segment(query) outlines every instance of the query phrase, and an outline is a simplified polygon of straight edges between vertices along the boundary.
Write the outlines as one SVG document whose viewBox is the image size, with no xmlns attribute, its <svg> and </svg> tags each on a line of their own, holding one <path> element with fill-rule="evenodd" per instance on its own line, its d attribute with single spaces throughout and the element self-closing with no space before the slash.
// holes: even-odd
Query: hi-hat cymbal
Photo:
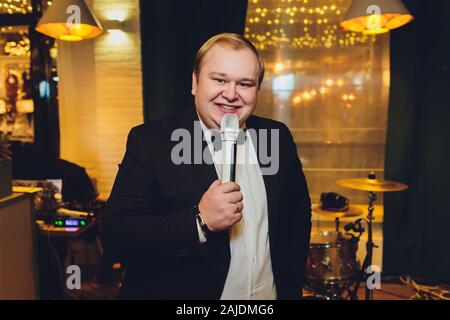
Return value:
<svg viewBox="0 0 450 320">
<path fill-rule="evenodd" d="M 350 205 L 347 211 L 331 211 L 322 209 L 320 205 L 313 205 L 312 207 L 312 211 L 318 214 L 326 216 L 332 216 L 338 218 L 350 217 L 354 217 L 359 216 L 363 214 L 363 210 L 357 207 Z"/>
<path fill-rule="evenodd" d="M 403 191 L 409 188 L 408 185 L 402 183 L 396 182 L 379 179 L 359 178 L 354 179 L 346 179 L 338 180 L 336 183 L 341 186 L 352 189 L 364 191 L 377 192 L 390 192 Z"/>
</svg>

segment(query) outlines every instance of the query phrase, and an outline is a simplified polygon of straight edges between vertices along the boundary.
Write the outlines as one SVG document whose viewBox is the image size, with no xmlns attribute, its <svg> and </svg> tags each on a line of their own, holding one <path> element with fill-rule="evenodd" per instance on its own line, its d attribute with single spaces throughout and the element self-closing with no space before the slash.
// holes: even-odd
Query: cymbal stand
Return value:
<svg viewBox="0 0 450 320">
<path fill-rule="evenodd" d="M 373 255 L 373 248 L 377 247 L 373 241 L 373 221 L 374 219 L 373 214 L 374 208 L 374 204 L 377 199 L 377 195 L 373 192 L 369 192 L 369 203 L 367 220 L 363 220 L 368 224 L 368 238 L 366 244 L 366 256 L 363 263 L 362 267 L 356 278 L 356 283 L 354 291 L 352 295 L 352 299 L 355 300 L 357 299 L 357 294 L 361 281 L 366 279 L 371 276 L 365 270 L 372 265 Z M 365 300 L 373 300 L 373 292 L 366 283 L 365 286 Z"/>
</svg>

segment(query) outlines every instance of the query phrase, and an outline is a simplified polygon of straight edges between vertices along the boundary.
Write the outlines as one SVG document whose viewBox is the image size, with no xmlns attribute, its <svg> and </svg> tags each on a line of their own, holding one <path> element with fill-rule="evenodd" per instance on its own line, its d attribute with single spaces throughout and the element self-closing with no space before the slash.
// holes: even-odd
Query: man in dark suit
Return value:
<svg viewBox="0 0 450 320">
<path fill-rule="evenodd" d="M 242 36 L 234 34 L 220 34 L 207 41 L 199 50 L 196 56 L 192 82 L 192 93 L 195 97 L 195 107 L 182 114 L 155 121 L 133 128 L 128 137 L 126 154 L 121 165 L 110 197 L 103 227 L 102 241 L 105 249 L 117 255 L 126 266 L 126 276 L 121 294 L 121 298 L 174 299 L 297 299 L 301 297 L 311 225 L 311 208 L 308 190 L 293 138 L 288 128 L 283 123 L 251 115 L 256 107 L 257 94 L 264 75 L 264 63 L 255 47 Z M 214 130 L 219 128 L 223 114 L 237 114 L 242 134 L 238 148 L 238 165 L 235 182 L 221 182 L 221 148 L 213 141 Z M 270 162 L 264 156 L 270 154 Z M 239 158 L 244 153 L 249 157 Z"/>
</svg>

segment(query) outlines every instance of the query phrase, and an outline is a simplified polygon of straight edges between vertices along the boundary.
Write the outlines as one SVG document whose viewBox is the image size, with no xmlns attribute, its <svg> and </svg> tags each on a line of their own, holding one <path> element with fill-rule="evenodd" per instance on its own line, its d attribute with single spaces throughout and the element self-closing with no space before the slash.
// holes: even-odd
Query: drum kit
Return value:
<svg viewBox="0 0 450 320">
<path fill-rule="evenodd" d="M 351 205 L 346 206 L 344 210 L 331 210 L 318 205 L 312 207 L 312 211 L 320 215 L 335 218 L 335 231 L 322 231 L 311 235 L 306 274 L 307 279 L 306 284 L 307 291 L 311 292 L 313 298 L 331 300 L 349 299 L 358 300 L 358 291 L 361 282 L 366 280 L 372 275 L 371 270 L 373 255 L 373 250 L 376 246 L 373 241 L 373 219 L 374 204 L 377 199 L 376 192 L 396 192 L 408 189 L 407 185 L 396 182 L 377 179 L 375 174 L 371 172 L 366 179 L 350 179 L 338 180 L 337 184 L 346 188 L 368 192 L 369 205 L 367 217 L 358 219 L 344 226 L 345 233 L 340 231 L 340 219 L 346 217 L 357 217 L 363 215 L 363 210 Z M 360 237 L 365 231 L 363 223 L 367 226 L 366 256 L 361 266 L 357 258 L 357 250 Z M 373 291 L 365 284 L 365 297 L 368 301 L 373 299 Z"/>
</svg>

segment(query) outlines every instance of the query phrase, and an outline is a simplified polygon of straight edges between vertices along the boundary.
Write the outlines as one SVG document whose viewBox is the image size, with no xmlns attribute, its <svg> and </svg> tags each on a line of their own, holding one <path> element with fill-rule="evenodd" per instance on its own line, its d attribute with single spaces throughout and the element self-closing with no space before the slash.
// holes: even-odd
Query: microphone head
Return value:
<svg viewBox="0 0 450 320">
<path fill-rule="evenodd" d="M 223 132 L 226 130 L 238 131 L 239 129 L 239 125 L 238 116 L 235 114 L 226 114 L 222 117 L 221 124 L 221 132 Z"/>
<path fill-rule="evenodd" d="M 230 139 L 236 141 L 239 133 L 239 123 L 238 116 L 235 114 L 226 114 L 222 117 L 220 130 L 222 137 L 223 140 L 228 140 Z"/>
</svg>

